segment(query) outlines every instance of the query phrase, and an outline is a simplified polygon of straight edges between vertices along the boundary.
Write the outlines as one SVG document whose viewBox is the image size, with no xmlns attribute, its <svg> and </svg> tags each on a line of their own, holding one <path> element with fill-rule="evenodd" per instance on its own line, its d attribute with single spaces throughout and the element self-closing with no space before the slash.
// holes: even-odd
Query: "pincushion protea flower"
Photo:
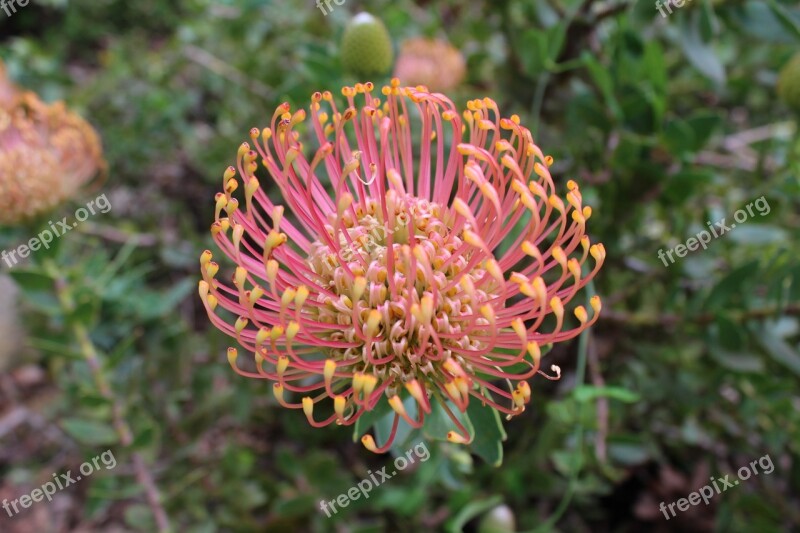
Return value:
<svg viewBox="0 0 800 533">
<path fill-rule="evenodd" d="M 63 103 L 45 104 L 32 92 L 19 91 L 5 77 L 2 65 L 0 65 L 0 224 L 18 223 L 45 212 L 71 197 L 100 171 L 104 166 L 99 138 L 91 126 L 78 116 L 68 110 Z"/>
<path fill-rule="evenodd" d="M 239 375 L 271 380 L 279 404 L 303 410 L 311 426 L 349 425 L 384 401 L 396 412 L 390 438 L 379 446 L 368 433 L 361 440 L 370 451 L 385 452 L 391 445 L 401 419 L 419 429 L 437 401 L 453 423 L 447 439 L 466 444 L 472 438 L 454 410 L 465 411 L 469 401 L 479 401 L 511 416 L 522 412 L 532 393 L 527 380 L 539 373 L 541 346 L 571 339 L 597 320 L 601 300 L 591 298 L 592 317 L 583 306 L 574 307 L 574 321 L 564 308 L 599 270 L 605 257 L 603 245 L 591 244 L 584 227 L 591 214 L 574 182 L 567 183 L 566 203 L 557 194 L 548 167 L 553 159 L 544 155 L 517 117 L 501 118 L 496 104 L 488 98 L 469 102 L 462 117 L 447 97 L 421 87 L 401 88 L 397 79 L 382 90 L 385 102 L 374 96 L 372 83 L 343 88 L 348 107 L 339 111 L 330 92 L 313 94 L 309 117 L 304 109 L 292 113 L 287 103 L 277 108 L 269 128 L 251 130 L 251 142 L 239 147 L 237 165 L 226 170 L 211 232 L 216 243 L 237 266 L 230 285 L 215 278 L 219 267 L 208 250 L 201 255 L 200 295 L 212 322 L 255 356 L 248 369 L 241 368 L 237 348 L 229 348 L 228 361 Z M 284 197 L 281 203 L 272 202 L 256 174 L 262 166 Z M 302 143 L 302 133 L 312 133 L 313 148 Z M 590 271 L 582 269 L 591 255 L 595 264 Z M 243 203 L 233 195 L 243 188 Z M 418 409 L 407 409 L 411 397 Z"/>
</svg>

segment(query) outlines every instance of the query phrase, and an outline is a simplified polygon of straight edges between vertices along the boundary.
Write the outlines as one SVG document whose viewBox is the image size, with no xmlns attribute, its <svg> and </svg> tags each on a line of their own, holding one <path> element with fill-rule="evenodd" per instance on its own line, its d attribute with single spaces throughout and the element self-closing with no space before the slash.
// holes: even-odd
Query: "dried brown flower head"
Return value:
<svg viewBox="0 0 800 533">
<path fill-rule="evenodd" d="M 48 104 L 41 101 L 36 94 L 18 89 L 7 79 L 4 68 L 0 63 L 0 224 L 18 223 L 47 211 L 70 198 L 105 167 L 100 140 L 94 129 L 84 120 L 67 109 L 63 102 Z"/>
</svg>

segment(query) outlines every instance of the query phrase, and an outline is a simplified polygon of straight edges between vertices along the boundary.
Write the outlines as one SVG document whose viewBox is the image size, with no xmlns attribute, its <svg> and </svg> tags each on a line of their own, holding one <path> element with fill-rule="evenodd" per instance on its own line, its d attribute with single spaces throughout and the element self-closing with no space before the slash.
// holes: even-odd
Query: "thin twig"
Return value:
<svg viewBox="0 0 800 533">
<path fill-rule="evenodd" d="M 732 155 L 721 154 L 711 151 L 701 151 L 696 158 L 695 163 L 729 169 L 738 169 L 751 172 L 758 168 L 758 153 L 749 146 L 753 144 L 774 138 L 780 135 L 790 138 L 795 124 L 791 121 L 787 121 L 761 126 L 729 135 L 721 139 L 717 145 Z M 766 170 L 772 170 L 777 166 L 773 159 L 769 158 L 764 163 Z"/>
<path fill-rule="evenodd" d="M 776 137 L 777 134 L 783 131 L 790 135 L 795 125 L 793 121 L 786 121 L 762 126 L 735 133 L 724 138 L 721 145 L 728 151 L 734 152 L 743 147 Z"/>
<path fill-rule="evenodd" d="M 78 226 L 80 232 L 99 237 L 111 242 L 120 243 L 126 243 L 133 242 L 138 246 L 147 247 L 151 247 L 158 244 L 158 239 L 155 235 L 147 233 L 139 234 L 131 234 L 112 227 L 103 225 L 86 222 Z"/>
<path fill-rule="evenodd" d="M 28 415 L 28 410 L 23 407 L 16 407 L 0 419 L 0 440 L 19 426 L 26 422 Z"/>
<path fill-rule="evenodd" d="M 607 397 L 600 396 L 597 400 L 597 409 L 598 429 L 595 438 L 595 453 L 598 460 L 602 463 L 606 462 L 607 454 L 607 450 L 606 439 L 608 434 L 609 402 Z M 593 385 L 599 388 L 604 387 L 605 383 L 600 371 L 596 345 L 593 341 L 588 348 L 588 365 Z"/>
<path fill-rule="evenodd" d="M 122 445 L 128 449 L 134 441 L 130 427 L 125 418 L 123 405 L 114 394 L 104 373 L 98 352 L 85 326 L 76 322 L 71 326 L 72 332 L 79 344 L 81 353 L 90 370 L 99 393 L 111 404 L 112 418 L 112 423 Z M 154 517 L 159 532 L 164 533 L 171 531 L 168 516 L 161 502 L 161 497 L 153 476 L 140 453 L 132 451 L 132 460 L 137 479 L 144 489 L 146 499 Z M 72 299 L 67 282 L 60 274 L 57 267 L 50 260 L 45 266 L 55 279 L 56 291 L 60 303 L 65 312 L 69 313 L 74 311 L 75 305 Z"/>
<path fill-rule="evenodd" d="M 273 91 L 267 86 L 258 80 L 252 78 L 230 64 L 220 59 L 203 49 L 193 45 L 187 45 L 184 50 L 184 55 L 189 59 L 219 75 L 232 81 L 252 92 L 256 95 L 268 100 L 273 100 L 275 96 Z"/>
<path fill-rule="evenodd" d="M 698 153 L 694 160 L 696 164 L 710 166 L 727 169 L 736 169 L 751 172 L 756 171 L 758 164 L 757 160 L 742 153 L 731 155 L 721 154 L 710 151 L 703 151 Z"/>
</svg>

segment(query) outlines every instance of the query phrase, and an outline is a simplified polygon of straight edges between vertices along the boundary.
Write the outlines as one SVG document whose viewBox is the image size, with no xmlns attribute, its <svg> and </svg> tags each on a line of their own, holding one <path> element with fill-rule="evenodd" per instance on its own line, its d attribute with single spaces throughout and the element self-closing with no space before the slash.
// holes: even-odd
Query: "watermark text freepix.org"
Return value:
<svg viewBox="0 0 800 533">
<path fill-rule="evenodd" d="M 86 221 L 90 215 L 95 215 L 99 212 L 104 214 L 108 212 L 112 206 L 104 193 L 95 199 L 88 202 L 86 207 L 78 208 L 74 214 L 76 221 L 71 224 L 68 223 L 68 216 L 57 222 L 49 221 L 49 229 L 44 230 L 24 244 L 10 251 L 4 250 L 0 251 L 0 257 L 10 269 L 17 264 L 19 260 L 27 258 L 31 253 L 43 248 L 48 249 L 55 238 L 58 238 L 77 227 L 82 222 Z"/>
<path fill-rule="evenodd" d="M 331 5 L 332 1 L 338 6 L 344 5 L 345 0 L 316 0 L 316 7 L 322 12 L 325 17 L 334 9 Z M 327 6 L 327 10 L 325 9 Z"/>
<path fill-rule="evenodd" d="M 99 471 L 102 463 L 106 470 L 112 469 L 116 466 L 117 462 L 111 450 L 109 450 L 80 465 L 80 475 L 73 475 L 71 470 L 61 474 L 52 474 L 53 480 L 42 484 L 40 488 L 34 489 L 30 493 L 13 500 L 3 499 L 2 506 L 9 516 L 13 517 L 24 509 L 31 507 L 35 503 L 40 502 L 46 498 L 48 502 L 52 501 L 53 496 L 58 490 L 62 490 L 93 474 L 95 471 Z"/>
<path fill-rule="evenodd" d="M 675 507 L 682 512 L 688 510 L 690 505 L 694 506 L 699 505 L 701 500 L 707 505 L 712 497 L 740 484 L 740 480 L 745 481 L 749 479 L 752 474 L 759 475 L 758 466 L 764 474 L 771 474 L 774 470 L 774 465 L 770 456 L 768 454 L 756 460 L 750 462 L 750 464 L 742 467 L 737 471 L 738 479 L 730 480 L 731 475 L 727 475 L 722 478 L 715 479 L 711 476 L 711 485 L 705 485 L 695 492 L 690 493 L 687 498 L 681 498 L 675 502 L 667 504 L 661 501 L 659 508 L 667 520 L 676 516 Z M 672 514 L 668 514 L 667 509 Z"/>
<path fill-rule="evenodd" d="M 672 14 L 672 9 L 671 4 L 677 8 L 680 8 L 693 0 L 666 0 L 662 2 L 662 0 L 656 0 L 655 6 L 663 18 L 667 18 L 667 14 L 663 11 L 665 7 L 670 14 Z"/>
<path fill-rule="evenodd" d="M 5 12 L 6 16 L 10 17 L 17 12 L 17 7 L 25 7 L 29 4 L 30 0 L 0 0 L 0 9 Z"/>
<path fill-rule="evenodd" d="M 736 222 L 728 224 L 725 217 L 713 224 L 709 221 L 706 223 L 710 231 L 703 230 L 697 233 L 695 237 L 690 237 L 684 244 L 679 244 L 665 253 L 663 249 L 659 249 L 658 254 L 659 259 L 663 262 L 665 267 L 675 263 L 674 253 L 677 257 L 682 258 L 686 256 L 689 251 L 695 251 L 701 246 L 705 250 L 713 238 L 717 238 L 731 231 L 736 228 L 736 224 L 744 223 L 750 217 L 754 216 L 753 206 L 760 216 L 765 216 L 769 213 L 771 209 L 765 197 L 761 197 L 735 212 L 733 217 Z M 666 262 L 668 257 L 670 263 Z"/>
<path fill-rule="evenodd" d="M 347 492 L 339 495 L 330 501 L 320 500 L 320 509 L 325 512 L 328 518 L 332 517 L 331 510 L 334 514 L 338 513 L 337 504 L 341 508 L 347 507 L 351 501 L 357 500 L 363 495 L 364 499 L 368 499 L 373 488 L 390 479 L 400 471 L 415 463 L 418 457 L 423 463 L 430 458 L 430 453 L 425 442 L 421 442 L 410 449 L 403 455 L 396 457 L 393 463 L 395 468 L 391 473 L 387 473 L 387 467 L 385 466 L 378 471 L 373 473 L 370 469 L 367 473 L 369 477 L 362 480 L 355 486 L 351 487 Z"/>
</svg>

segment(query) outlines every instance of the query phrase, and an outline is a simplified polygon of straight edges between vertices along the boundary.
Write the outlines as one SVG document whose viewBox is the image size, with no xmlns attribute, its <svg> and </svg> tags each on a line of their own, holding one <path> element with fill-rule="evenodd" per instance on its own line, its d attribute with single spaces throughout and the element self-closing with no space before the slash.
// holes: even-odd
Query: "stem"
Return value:
<svg viewBox="0 0 800 533">
<path fill-rule="evenodd" d="M 598 428 L 595 439 L 595 456 L 600 463 L 606 463 L 607 451 L 606 440 L 608 433 L 609 411 L 609 400 L 605 397 L 597 398 L 597 410 Z M 605 386 L 605 382 L 601 374 L 597 351 L 595 343 L 588 349 L 588 363 L 593 385 L 598 388 Z"/>
<path fill-rule="evenodd" d="M 81 354 L 90 370 L 99 393 L 111 404 L 112 422 L 114 428 L 122 445 L 127 448 L 131 446 L 134 439 L 130 427 L 125 418 L 123 403 L 115 396 L 104 373 L 101 358 L 96 347 L 91 339 L 88 331 L 84 325 L 76 322 L 72 322 L 70 329 L 79 346 Z M 131 455 L 134 469 L 137 480 L 144 489 L 147 502 L 153 514 L 159 532 L 164 533 L 171 531 L 168 516 L 161 502 L 161 497 L 153 476 L 140 453 L 133 451 Z M 75 306 L 67 280 L 60 273 L 58 268 L 52 260 L 47 260 L 44 265 L 47 272 L 54 277 L 57 297 L 64 312 L 68 315 L 74 312 Z"/>
<path fill-rule="evenodd" d="M 531 533 L 548 533 L 554 530 L 555 525 L 567 510 L 574 495 L 583 460 L 583 450 L 584 432 L 583 421 L 586 402 L 578 402 L 578 419 L 575 430 L 575 440 L 578 457 L 573 466 L 568 483 L 567 490 L 553 514 L 543 523 L 534 529 Z M 578 360 L 576 371 L 575 390 L 583 384 L 585 380 L 588 357 L 588 351 L 590 332 L 590 328 L 583 331 L 579 337 L 578 350 Z M 587 302 L 595 293 L 593 281 L 589 281 L 586 287 L 587 291 Z"/>
<path fill-rule="evenodd" d="M 542 72 L 538 81 L 537 84 L 531 111 L 533 122 L 531 132 L 535 139 L 537 138 L 541 117 L 541 113 L 545 92 L 551 76 L 549 72 Z"/>
</svg>

